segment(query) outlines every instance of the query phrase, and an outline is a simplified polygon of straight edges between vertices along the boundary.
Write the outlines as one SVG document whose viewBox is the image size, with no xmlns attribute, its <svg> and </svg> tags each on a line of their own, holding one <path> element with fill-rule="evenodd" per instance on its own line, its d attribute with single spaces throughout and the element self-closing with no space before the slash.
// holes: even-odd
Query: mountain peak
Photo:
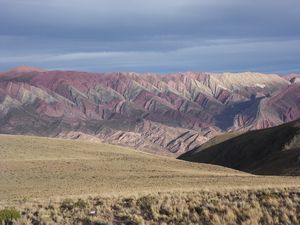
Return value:
<svg viewBox="0 0 300 225">
<path fill-rule="evenodd" d="M 11 72 L 16 72 L 20 73 L 27 72 L 44 72 L 45 70 L 39 68 L 27 66 L 18 66 L 20 67 L 16 67 L 8 71 Z"/>
</svg>

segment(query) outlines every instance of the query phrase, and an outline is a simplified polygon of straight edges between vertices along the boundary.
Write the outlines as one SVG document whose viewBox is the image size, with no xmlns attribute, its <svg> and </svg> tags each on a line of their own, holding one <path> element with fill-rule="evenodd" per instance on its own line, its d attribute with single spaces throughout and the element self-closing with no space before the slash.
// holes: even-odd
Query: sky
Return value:
<svg viewBox="0 0 300 225">
<path fill-rule="evenodd" d="M 50 69 L 90 71 L 122 71 L 167 73 L 187 71 L 226 72 L 251 71 L 274 73 L 285 73 L 300 72 L 300 0 L 146 0 L 0 0 L 0 71 L 4 71 L 17 66 L 24 65 Z"/>
</svg>

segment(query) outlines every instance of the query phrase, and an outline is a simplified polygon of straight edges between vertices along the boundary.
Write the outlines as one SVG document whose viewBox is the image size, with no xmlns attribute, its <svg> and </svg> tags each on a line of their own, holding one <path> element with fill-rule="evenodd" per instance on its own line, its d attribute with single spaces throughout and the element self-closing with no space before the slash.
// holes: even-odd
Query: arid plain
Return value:
<svg viewBox="0 0 300 225">
<path fill-rule="evenodd" d="M 300 181 L 300 177 L 256 176 L 219 166 L 187 162 L 167 157 L 153 155 L 126 148 L 105 144 L 80 141 L 26 136 L 0 135 L 0 142 L 1 169 L 0 178 L 0 208 L 12 207 L 21 213 L 21 218 L 15 221 L 15 224 L 161 224 L 184 224 L 188 223 L 201 224 L 215 224 L 234 223 L 260 221 L 271 222 L 272 208 L 282 205 L 284 212 L 278 215 L 278 221 L 288 221 L 284 224 L 292 224 L 297 220 L 297 207 L 292 207 L 298 204 Z M 287 208 L 286 204 L 290 204 L 291 210 Z M 253 219 L 250 214 L 256 214 Z M 90 214 L 95 211 L 95 215 Z"/>
<path fill-rule="evenodd" d="M 68 140 L 23 136 L 0 135 L 1 176 L 0 195 L 2 200 L 8 200 L 28 198 L 28 199 L 58 197 L 100 195 L 109 196 L 107 195 L 129 194 L 141 192 L 168 191 L 215 190 L 237 188 L 282 187 L 291 187 L 300 186 L 300 177 L 286 177 L 256 176 L 219 166 L 186 162 L 166 157 L 152 155 L 125 148 L 112 145 Z"/>
</svg>

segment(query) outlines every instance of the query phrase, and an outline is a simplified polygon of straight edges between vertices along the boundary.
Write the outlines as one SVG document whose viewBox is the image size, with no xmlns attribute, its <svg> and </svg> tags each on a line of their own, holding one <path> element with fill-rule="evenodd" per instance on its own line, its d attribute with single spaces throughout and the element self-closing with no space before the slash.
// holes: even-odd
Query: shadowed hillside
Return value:
<svg viewBox="0 0 300 225">
<path fill-rule="evenodd" d="M 216 137 L 198 148 L 195 149 L 180 156 L 179 159 L 196 162 L 215 164 L 224 166 L 256 174 L 281 175 L 300 175 L 300 121 L 299 120 L 273 128 L 247 132 L 243 134 L 239 133 L 231 133 Z"/>
</svg>

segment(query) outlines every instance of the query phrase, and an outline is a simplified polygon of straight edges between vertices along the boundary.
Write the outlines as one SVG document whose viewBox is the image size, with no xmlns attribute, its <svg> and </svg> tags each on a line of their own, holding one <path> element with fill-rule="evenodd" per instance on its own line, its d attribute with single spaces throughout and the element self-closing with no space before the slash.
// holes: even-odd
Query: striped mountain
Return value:
<svg viewBox="0 0 300 225">
<path fill-rule="evenodd" d="M 296 74 L 281 76 L 275 74 L 247 73 L 224 73 L 220 74 L 187 72 L 166 75 L 129 73 L 118 72 L 114 73 L 98 73 L 67 71 L 49 71 L 28 67 L 20 67 L 0 74 L 0 133 L 33 135 L 92 140 L 133 147 L 146 151 L 162 154 L 177 156 L 200 145 L 215 136 L 227 131 L 250 130 L 270 127 L 294 120 L 300 117 L 300 83 Z"/>
</svg>

